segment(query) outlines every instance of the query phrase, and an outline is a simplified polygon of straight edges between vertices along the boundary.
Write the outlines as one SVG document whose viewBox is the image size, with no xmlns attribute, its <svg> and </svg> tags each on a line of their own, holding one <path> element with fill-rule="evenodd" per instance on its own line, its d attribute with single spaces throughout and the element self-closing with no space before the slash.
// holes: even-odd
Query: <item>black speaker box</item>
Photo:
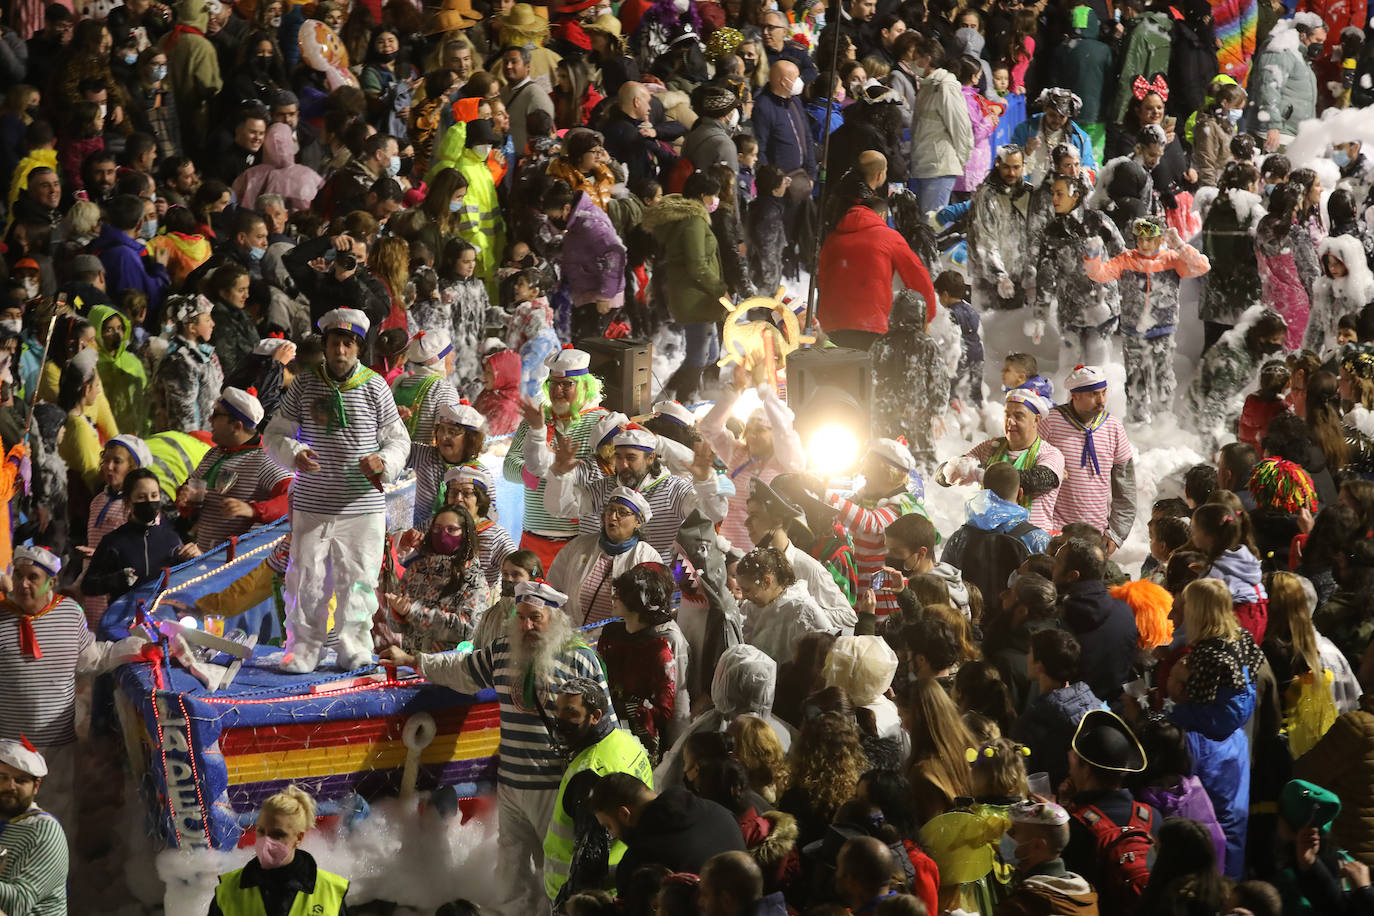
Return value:
<svg viewBox="0 0 1374 916">
<path fill-rule="evenodd" d="M 604 391 L 601 405 L 609 410 L 621 412 L 632 417 L 650 412 L 652 383 L 651 366 L 653 349 L 651 343 L 643 340 L 594 338 L 581 340 L 577 345 L 590 355 L 590 371 L 602 379 Z"/>
</svg>

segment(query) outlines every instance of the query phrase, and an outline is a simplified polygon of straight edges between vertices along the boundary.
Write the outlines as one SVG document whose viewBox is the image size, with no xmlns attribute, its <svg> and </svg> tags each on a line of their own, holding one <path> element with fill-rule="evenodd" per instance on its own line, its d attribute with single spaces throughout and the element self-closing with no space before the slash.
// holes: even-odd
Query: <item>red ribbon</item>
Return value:
<svg viewBox="0 0 1374 916">
<path fill-rule="evenodd" d="M 155 643 L 145 643 L 135 661 L 150 663 L 152 676 L 156 689 L 161 690 L 165 689 L 165 678 L 162 666 L 163 652 L 160 646 Z"/>
</svg>

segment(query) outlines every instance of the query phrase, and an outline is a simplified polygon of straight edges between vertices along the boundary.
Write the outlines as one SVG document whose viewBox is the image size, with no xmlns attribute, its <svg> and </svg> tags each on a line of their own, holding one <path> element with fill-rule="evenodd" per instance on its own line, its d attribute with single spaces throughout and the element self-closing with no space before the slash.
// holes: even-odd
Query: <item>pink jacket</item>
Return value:
<svg viewBox="0 0 1374 916">
<path fill-rule="evenodd" d="M 955 189 L 962 191 L 973 191 L 981 184 L 991 167 L 991 154 L 989 139 L 996 130 L 998 118 L 990 113 L 985 114 L 977 89 L 973 86 L 963 86 L 962 90 L 968 109 L 973 133 L 974 145 L 965 167 L 963 176 L 956 180 Z"/>
</svg>

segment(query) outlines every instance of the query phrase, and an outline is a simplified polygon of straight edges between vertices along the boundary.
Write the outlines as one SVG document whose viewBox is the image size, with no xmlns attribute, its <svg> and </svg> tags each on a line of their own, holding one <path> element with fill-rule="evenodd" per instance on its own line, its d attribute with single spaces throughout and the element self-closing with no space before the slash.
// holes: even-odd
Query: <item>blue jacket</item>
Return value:
<svg viewBox="0 0 1374 916">
<path fill-rule="evenodd" d="M 788 172 L 803 168 L 814 179 L 816 175 L 816 161 L 809 120 L 799 97 L 781 98 L 765 87 L 756 97 L 752 121 L 754 134 L 759 146 L 759 159 Z"/>
<path fill-rule="evenodd" d="M 1042 375 L 1038 374 L 1025 379 L 1027 380 L 1017 387 L 1031 390 L 1038 394 L 1053 404 L 1053 395 L 1054 389 L 1053 382 Z"/>
<path fill-rule="evenodd" d="M 116 300 L 125 289 L 135 289 L 147 295 L 150 315 L 158 315 L 171 279 L 166 268 L 149 255 L 145 256 L 145 247 L 142 241 L 130 237 L 124 232 L 104 223 L 99 234 L 88 246 L 89 252 L 97 255 L 105 268 L 107 293 Z"/>
<path fill-rule="evenodd" d="M 1031 757 L 1027 764 L 1027 772 L 1043 771 L 1049 773 L 1052 785 L 1057 786 L 1067 775 L 1067 751 L 1078 724 L 1083 715 L 1090 710 L 1106 708 L 1105 704 L 1095 695 L 1086 683 L 1079 681 L 1035 697 L 1011 728 L 1010 737 L 1031 749 Z"/>
<path fill-rule="evenodd" d="M 1123 684 L 1128 681 L 1138 653 L 1138 632 L 1134 616 L 1128 605 L 1108 594 L 1105 583 L 1100 580 L 1080 580 L 1060 588 L 1060 611 L 1065 625 L 1080 642 L 1080 675 L 1098 697 L 1110 702 L 1120 696 Z"/>
<path fill-rule="evenodd" d="M 1185 731 L 1185 742 L 1194 764 L 1193 771 L 1212 799 L 1217 820 L 1226 838 L 1225 875 L 1238 878 L 1243 870 L 1250 792 L 1250 749 L 1244 726 L 1254 711 L 1257 694 L 1252 680 L 1244 690 L 1219 690 L 1216 700 L 1209 704 L 1177 703 L 1172 709 L 1168 717 Z"/>
<path fill-rule="evenodd" d="M 1078 149 L 1083 167 L 1093 169 L 1097 168 L 1091 140 L 1084 130 L 1071 120 L 1067 128 L 1066 141 Z M 1037 114 L 1024 121 L 1013 131 L 1011 142 L 1024 148 L 1030 137 L 1038 135 L 1043 114 Z"/>
<path fill-rule="evenodd" d="M 791 62 L 798 67 L 803 83 L 809 86 L 818 76 L 818 69 L 810 54 L 799 45 L 789 39 L 780 50 L 775 51 L 770 48 L 765 48 L 769 68 L 781 59 Z"/>
<path fill-rule="evenodd" d="M 952 318 L 959 327 L 964 354 L 964 359 L 971 363 L 982 363 L 985 356 L 983 342 L 979 331 L 980 325 L 978 314 L 967 301 L 961 300 L 948 307 Z"/>
</svg>

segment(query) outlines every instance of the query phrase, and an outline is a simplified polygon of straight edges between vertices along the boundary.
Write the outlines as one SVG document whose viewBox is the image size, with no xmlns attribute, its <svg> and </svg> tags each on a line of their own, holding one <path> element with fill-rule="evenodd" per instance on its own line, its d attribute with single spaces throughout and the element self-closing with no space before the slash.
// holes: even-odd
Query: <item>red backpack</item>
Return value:
<svg viewBox="0 0 1374 916">
<path fill-rule="evenodd" d="M 1102 911 L 1122 916 L 1134 916 L 1138 911 L 1141 897 L 1150 879 L 1149 860 L 1154 841 L 1151 835 L 1153 812 L 1148 805 L 1133 802 L 1130 820 L 1122 827 L 1111 821 L 1096 806 L 1088 806 L 1072 813 L 1073 817 L 1086 827 L 1093 836 L 1097 860 L 1101 868 L 1097 891 L 1108 904 Z"/>
</svg>

